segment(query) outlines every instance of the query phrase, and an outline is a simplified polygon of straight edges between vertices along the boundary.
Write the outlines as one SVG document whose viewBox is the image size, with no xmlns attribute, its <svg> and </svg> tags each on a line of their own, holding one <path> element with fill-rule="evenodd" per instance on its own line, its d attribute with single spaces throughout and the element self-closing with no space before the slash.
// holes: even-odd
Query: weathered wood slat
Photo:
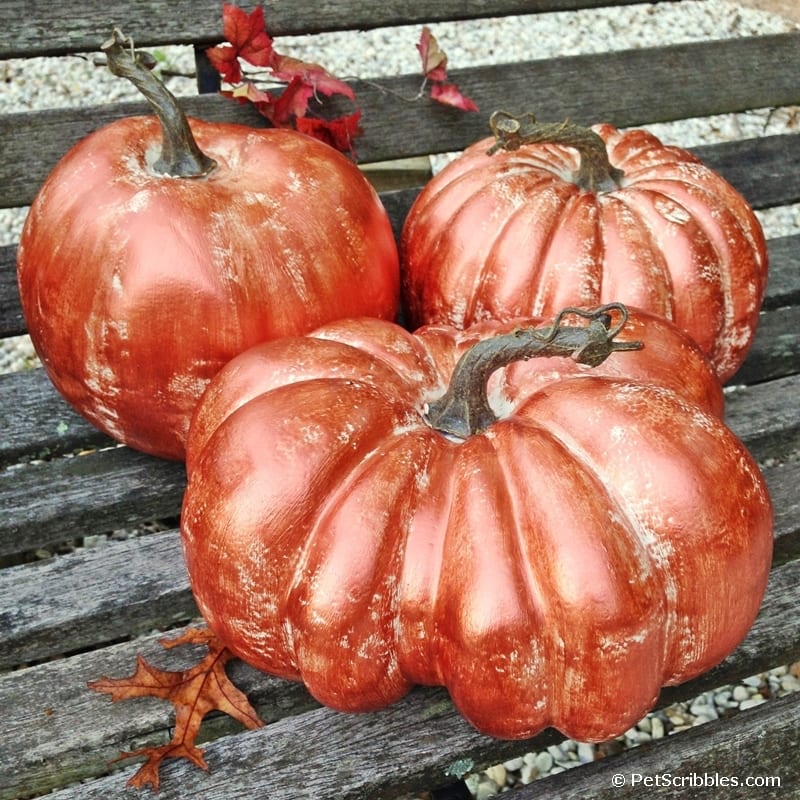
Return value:
<svg viewBox="0 0 800 800">
<path fill-rule="evenodd" d="M 184 464 L 155 458 L 124 448 L 115 448 L 87 455 L 41 463 L 0 474 L 0 506 L 5 512 L 0 522 L 0 555 L 23 552 L 70 540 L 81 535 L 104 532 L 137 525 L 149 520 L 178 517 L 185 484 Z M 40 490 L 42 486 L 49 487 L 46 496 Z"/>
<path fill-rule="evenodd" d="M 205 652 L 203 648 L 186 646 L 166 651 L 158 642 L 159 634 L 131 641 L 0 676 L 0 702 L 6 711 L 5 723 L 0 730 L 0 800 L 19 796 L 24 791 L 42 793 L 80 779 L 108 773 L 110 761 L 134 741 L 140 746 L 162 743 L 168 739 L 167 729 L 172 721 L 169 706 L 160 701 L 144 699 L 133 703 L 111 703 L 107 696 L 89 691 L 87 681 L 104 676 L 119 677 L 134 673 L 137 654 L 163 669 L 184 669 L 197 663 Z M 300 713 L 318 706 L 302 685 L 274 678 L 235 661 L 227 668 L 232 680 L 245 691 L 265 722 L 270 723 L 287 715 Z M 226 715 L 214 715 L 205 722 L 202 733 L 204 741 L 240 731 L 242 727 Z M 13 756 L 13 771 L 10 766 L 15 741 L 32 742 L 31 746 Z"/>
<path fill-rule="evenodd" d="M 0 670 L 93 646 L 102 645 L 157 628 L 167 628 L 197 616 L 184 568 L 180 540 L 176 531 L 167 531 L 117 543 L 108 547 L 77 552 L 43 562 L 8 568 L 0 571 Z"/>
<path fill-rule="evenodd" d="M 0 338 L 19 335 L 25 332 L 25 326 L 18 294 L 16 275 L 16 245 L 0 246 Z"/>
<path fill-rule="evenodd" d="M 0 30 L 5 31 L 0 47 L 0 58 L 21 57 L 91 51 L 107 36 L 113 23 L 135 34 L 142 45 L 213 43 L 222 39 L 221 1 L 217 0 L 172 0 L 168 3 L 148 0 L 78 3 L 66 2 L 51 10 L 48 4 L 31 6 L 21 15 L 19 5 L 13 0 L 0 0 Z M 429 22 L 635 4 L 641 0 L 487 0 L 442 0 L 432 5 L 422 0 L 401 2 L 365 3 L 360 0 L 326 0 L 322 2 L 294 2 L 289 4 L 275 0 L 266 0 L 263 4 L 269 32 L 274 36 L 344 30 L 359 30 Z M 249 12 L 256 4 L 248 2 L 239 4 Z"/>
<path fill-rule="evenodd" d="M 104 548 L 71 553 L 48 561 L 6 569 L 0 572 L 0 669 L 124 638 L 130 631 L 141 632 L 151 627 L 162 628 L 197 615 L 184 567 L 179 534 L 173 530 L 113 544 Z M 800 474 L 800 463 L 766 468 L 765 475 L 777 509 L 775 535 L 779 552 L 785 557 L 797 557 L 800 519 L 790 510 L 796 508 L 795 496 Z M 42 591 L 43 586 L 49 587 L 46 596 Z M 788 505 L 789 513 L 781 513 Z"/>
<path fill-rule="evenodd" d="M 770 458 L 783 458 L 794 450 L 800 441 L 800 420 L 796 412 L 796 399 L 800 390 L 800 375 L 792 375 L 785 378 L 767 383 L 743 387 L 732 387 L 726 396 L 725 422 L 738 437 L 743 440 L 755 457 L 762 460 Z"/>
<path fill-rule="evenodd" d="M 748 199 L 749 204 L 757 209 L 779 205 L 788 205 L 800 200 L 800 176 L 789 167 L 800 162 L 799 135 L 792 134 L 787 136 L 772 136 L 691 148 L 707 165 L 721 174 Z M 775 193 L 776 184 L 782 184 L 782 189 Z"/>
<path fill-rule="evenodd" d="M 768 243 L 769 257 L 769 284 L 763 307 L 769 309 L 787 305 L 796 305 L 800 303 L 800 234 L 794 234 L 771 239 Z"/>
<path fill-rule="evenodd" d="M 200 795 L 206 800 L 227 800 L 234 785 L 239 796 L 268 796 L 273 800 L 300 800 L 304 798 L 346 798 L 362 800 L 441 785 L 448 782 L 448 769 L 458 760 L 467 759 L 474 769 L 561 740 L 553 730 L 525 742 L 503 742 L 478 735 L 458 714 L 442 690 L 420 689 L 389 709 L 374 714 L 346 715 L 321 708 L 281 719 L 261 730 L 224 737 L 206 746 L 205 753 L 212 773 L 203 773 L 186 763 L 169 762 L 162 771 L 161 799 L 168 800 Z M 799 653 L 800 627 L 797 615 L 786 616 L 786 599 L 797 604 L 800 567 L 795 563 L 774 571 L 763 612 L 740 649 L 749 655 L 743 664 L 737 651 L 718 667 L 714 676 L 726 683 L 775 665 L 759 656 L 764 646 L 774 655 L 774 637 L 784 642 L 783 656 Z M 129 767 L 114 775 L 51 795 L 55 800 L 90 799 L 117 796 L 133 769 Z M 771 720 L 770 710 L 787 708 L 796 728 L 796 704 L 800 696 L 765 707 L 759 715 Z M 254 683 L 270 682 L 253 671 L 242 671 L 244 690 L 258 694 Z M 665 697 L 688 699 L 698 690 L 693 682 L 671 690 Z M 736 720 L 748 718 L 741 714 L 724 727 L 729 736 L 741 727 Z M 99 735 L 119 736 L 120 721 L 115 726 L 100 728 Z M 152 708 L 140 713 L 129 703 L 131 720 L 147 713 L 152 725 Z M 783 713 L 771 723 L 783 734 L 786 730 Z M 638 750 L 630 756 L 636 764 L 649 751 Z M 773 616 L 768 611 L 775 600 L 781 612 Z M 128 735 L 146 735 L 142 729 L 129 730 Z M 702 732 L 713 737 L 714 728 Z M 595 796 L 591 793 L 565 796 Z"/>
<path fill-rule="evenodd" d="M 365 132 L 356 145 L 362 163 L 457 150 L 487 135 L 487 117 L 496 107 L 508 105 L 508 98 L 514 98 L 514 111 L 533 110 L 542 120 L 569 118 L 580 124 L 606 120 L 622 127 L 760 107 L 789 105 L 800 101 L 800 89 L 793 77 L 800 69 L 800 32 L 776 35 L 532 61 L 510 67 L 501 65 L 452 71 L 452 78 L 478 103 L 482 112 L 468 114 L 423 100 L 418 105 L 401 102 L 392 92 L 414 97 L 420 77 L 411 75 L 380 79 L 374 84 L 354 81 L 358 105 L 363 108 L 362 126 Z M 69 146 L 92 130 L 113 119 L 147 111 L 144 105 L 127 103 L 109 106 L 6 115 L 0 118 L 0 136 L 7 153 L 0 167 L 1 202 L 8 206 L 28 205 L 42 181 Z M 215 95 L 186 98 L 182 104 L 189 114 L 212 120 L 228 119 L 256 126 L 265 124 L 254 109 Z M 785 157 L 797 161 L 796 136 L 784 139 Z M 797 180 L 784 175 L 791 189 Z M 14 134 L 19 129 L 27 131 L 23 138 Z"/>
<path fill-rule="evenodd" d="M 800 327 L 800 307 L 794 306 L 772 310 L 761 315 L 755 337 L 746 359 L 736 374 L 731 379 L 730 383 L 755 383 L 779 376 L 800 371 L 800 341 L 797 334 Z"/>
<path fill-rule="evenodd" d="M 73 410 L 56 391 L 43 368 L 0 375 L 0 430 L 4 431 L 0 443 L 0 467 L 23 459 L 28 460 L 46 458 L 71 452 L 77 448 L 114 446 L 114 442 L 96 429 Z"/>
<path fill-rule="evenodd" d="M 0 704 L 7 709 L 5 723 L 0 732 L 0 753 L 11 753 L 15 741 L 33 741 L 36 745 L 14 758 L 15 770 L 0 770 L 0 799 L 13 796 L 22 787 L 40 792 L 63 786 L 69 781 L 107 773 L 108 761 L 133 740 L 142 745 L 163 742 L 171 716 L 167 705 L 157 700 L 110 704 L 108 698 L 88 691 L 85 682 L 102 675 L 118 677 L 132 673 L 137 653 L 165 669 L 182 669 L 192 664 L 200 650 L 191 647 L 165 652 L 152 635 L 144 639 L 78 655 L 0 677 Z M 800 566 L 796 564 L 774 571 L 761 613 L 742 645 L 715 669 L 693 681 L 663 691 L 658 708 L 773 667 L 786 655 L 786 642 L 800 642 L 800 616 L 792 614 L 787 628 L 784 615 L 800 601 Z M 229 671 L 233 680 L 248 696 L 267 724 L 318 706 L 302 686 L 273 678 L 235 661 Z M 228 717 L 214 716 L 204 724 L 205 739 L 211 740 L 239 731 L 240 727 Z M 414 692 L 432 707 L 445 702 L 439 690 L 419 689 Z M 530 742 L 512 744 L 516 754 L 551 741 L 555 735 L 551 732 Z M 456 749 L 442 753 L 442 759 L 452 761 L 462 756 Z M 227 770 L 227 755 L 218 768 L 223 775 Z M 121 786 L 125 777 L 115 776 Z M 294 747 L 303 748 L 299 738 Z"/>
</svg>

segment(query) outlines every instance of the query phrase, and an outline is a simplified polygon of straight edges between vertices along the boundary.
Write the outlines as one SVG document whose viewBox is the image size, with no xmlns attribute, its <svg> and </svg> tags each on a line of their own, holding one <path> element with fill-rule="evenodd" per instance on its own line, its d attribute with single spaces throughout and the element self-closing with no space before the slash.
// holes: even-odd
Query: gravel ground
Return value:
<svg viewBox="0 0 800 800">
<path fill-rule="evenodd" d="M 800 27 L 800 20 L 768 11 L 772 8 L 781 9 L 783 0 L 743 0 L 747 7 L 724 0 L 685 0 L 681 2 L 537 15 L 431 26 L 452 68 L 535 57 L 545 57 L 709 39 L 783 32 Z M 596 746 L 569 740 L 540 752 L 524 754 L 483 773 L 467 775 L 466 782 L 474 796 L 482 799 L 542 776 L 751 707 L 772 697 L 800 690 L 800 664 L 787 665 L 653 713 L 616 740 Z M 0 61 L 0 80 L 4 85 L 0 108 L 3 112 L 134 99 L 133 91 L 85 58 Z M 364 77 L 417 72 L 419 68 L 416 48 L 419 25 L 386 30 L 277 39 L 276 50 L 322 64 L 339 77 Z M 800 127 L 800 109 L 790 107 L 648 126 L 660 138 L 687 146 L 796 130 Z M 38 364 L 27 336 L 5 340 L 0 347 L 0 372 L 28 369 Z M 800 232 L 800 205 L 757 212 L 768 237 Z M 0 210 L 0 246 L 17 241 L 26 209 Z M 159 51 L 169 72 L 192 73 L 194 60 L 190 48 L 166 47 Z M 192 77 L 168 77 L 168 84 L 175 94 L 191 94 L 195 91 Z M 85 544 L 104 546 L 106 538 L 100 537 Z M 433 168 L 438 169 L 447 157 L 436 157 Z"/>
</svg>

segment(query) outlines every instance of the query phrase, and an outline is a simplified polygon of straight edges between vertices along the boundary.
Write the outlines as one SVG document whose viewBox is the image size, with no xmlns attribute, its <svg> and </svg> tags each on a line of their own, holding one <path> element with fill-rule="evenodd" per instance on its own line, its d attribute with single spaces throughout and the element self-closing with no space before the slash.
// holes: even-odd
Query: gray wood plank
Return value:
<svg viewBox="0 0 800 800">
<path fill-rule="evenodd" d="M 467 760 L 475 770 L 562 739 L 551 729 L 526 742 L 506 742 L 481 736 L 462 720 L 442 690 L 419 689 L 391 708 L 374 714 L 344 715 L 320 707 L 297 716 L 287 716 L 262 729 L 219 738 L 204 749 L 212 772 L 205 774 L 185 763 L 169 762 L 163 771 L 160 796 L 166 800 L 197 796 L 209 800 L 228 800 L 233 790 L 241 797 L 268 796 L 273 800 L 301 800 L 307 798 L 347 798 L 351 800 L 396 796 L 403 791 L 415 791 L 448 783 L 448 770 L 456 761 Z M 728 737 L 764 742 L 765 727 L 787 736 L 787 721 L 797 725 L 797 697 L 773 702 L 749 713 L 743 712 L 728 723 L 718 723 L 703 730 L 702 740 L 713 736 L 717 752 L 725 752 L 723 744 Z M 757 660 L 748 662 L 745 673 L 738 672 L 743 663 L 727 672 L 722 664 L 715 676 L 727 675 L 725 683 L 779 664 L 764 661 L 758 654 L 776 635 L 788 644 L 788 653 L 797 656 L 800 631 L 797 615 L 779 616 L 777 622 L 766 613 L 760 616 L 743 645 Z M 103 798 L 118 795 L 134 767 L 126 767 L 123 772 L 53 794 L 54 800 Z M 784 597 L 797 604 L 800 567 L 796 562 L 773 572 L 766 609 L 775 598 L 785 613 Z M 689 682 L 676 690 L 684 700 L 693 696 L 697 687 Z M 646 756 L 647 750 L 636 750 L 630 757 L 634 764 Z M 674 742 L 686 741 L 672 737 L 668 740 L 683 757 L 689 755 Z M 737 764 L 729 759 L 706 763 Z M 756 730 L 745 722 L 759 719 Z M 594 796 L 591 792 L 558 796 Z M 296 777 L 302 773 L 304 781 L 300 785 Z M 249 692 L 247 678 L 241 686 Z M 609 760 L 600 769 L 618 762 Z"/>
<path fill-rule="evenodd" d="M 0 428 L 3 432 L 0 442 L 0 467 L 20 460 L 45 459 L 71 452 L 78 448 L 113 446 L 114 442 L 95 428 L 68 405 L 56 391 L 43 369 L 38 369 L 0 375 Z"/>
<path fill-rule="evenodd" d="M 771 239 L 768 243 L 769 259 L 769 277 L 768 286 L 763 308 L 766 310 L 788 305 L 800 305 L 800 233 Z"/>
<path fill-rule="evenodd" d="M 54 7 L 50 4 L 34 4 L 27 6 L 23 15 L 16 0 L 0 0 L 0 30 L 5 31 L 0 46 L 0 58 L 92 51 L 107 37 L 111 25 L 115 24 L 136 35 L 142 46 L 218 42 L 222 35 L 221 6 L 220 0 L 175 0 L 155 2 L 147 0 L 63 2 Z M 405 24 L 579 9 L 632 4 L 640 0 L 441 0 L 434 4 L 420 0 L 400 2 L 365 3 L 360 0 L 326 0 L 322 2 L 296 1 L 290 4 L 267 0 L 264 4 L 268 30 L 272 36 L 352 29 L 361 30 Z M 255 3 L 242 3 L 249 12 Z"/>
<path fill-rule="evenodd" d="M 788 205 L 800 199 L 800 171 L 795 168 L 800 161 L 797 145 L 800 136 L 793 134 L 787 136 L 772 136 L 690 148 L 695 153 L 710 167 L 726 177 L 731 184 L 747 197 L 749 203 L 757 209 L 778 205 Z M 782 196 L 776 196 L 769 187 L 779 182 L 783 183 Z"/>
<path fill-rule="evenodd" d="M 19 335 L 26 331 L 18 292 L 16 274 L 16 254 L 17 248 L 16 244 L 0 247 L 0 338 Z"/>
<path fill-rule="evenodd" d="M 194 666 L 205 653 L 205 648 L 184 646 L 166 651 L 158 642 L 159 634 L 54 661 L 31 668 L 0 675 L 0 703 L 5 710 L 5 723 L 0 730 L 0 800 L 17 797 L 23 794 L 40 794 L 78 780 L 105 774 L 110 770 L 109 762 L 134 741 L 140 746 L 165 743 L 169 738 L 168 729 L 172 721 L 170 706 L 161 701 L 149 699 L 113 704 L 108 697 L 89 690 L 86 682 L 103 676 L 122 677 L 133 673 L 138 653 L 162 669 L 180 670 Z M 269 723 L 291 714 L 297 714 L 318 706 L 302 685 L 273 678 L 236 660 L 226 668 L 235 684 L 244 690 L 264 721 Z M 203 724 L 201 742 L 238 732 L 242 727 L 226 715 L 213 714 Z M 183 629 L 165 634 L 172 637 Z"/>
<path fill-rule="evenodd" d="M 0 524 L 0 555 L 33 550 L 87 535 L 103 533 L 153 520 L 179 516 L 185 481 L 184 464 L 152 457 L 122 447 L 78 456 L 24 466 L 10 472 L 0 473 L 0 506 L 4 511 Z"/>
<path fill-rule="evenodd" d="M 775 377 L 800 372 L 800 338 L 797 333 L 800 329 L 800 307 L 793 306 L 777 309 L 761 314 L 755 336 L 750 350 L 743 364 L 729 382 L 733 384 L 748 384 L 765 381 Z"/>
<path fill-rule="evenodd" d="M 363 108 L 362 126 L 365 134 L 355 143 L 361 163 L 457 150 L 488 134 L 487 119 L 501 98 L 515 98 L 513 111 L 534 110 L 542 121 L 568 118 L 583 124 L 605 120 L 622 127 L 770 106 L 792 105 L 800 102 L 800 89 L 794 77 L 800 70 L 800 31 L 794 33 L 532 61 L 513 66 L 499 65 L 452 71 L 452 78 L 481 108 L 480 113 L 465 113 L 425 100 L 413 105 L 398 100 L 393 92 L 412 97 L 418 89 L 419 75 L 410 75 L 353 83 L 358 105 Z M 0 138 L 5 144 L 5 159 L 0 168 L 0 205 L 19 206 L 28 204 L 47 174 L 69 146 L 100 125 L 123 116 L 147 111 L 144 105 L 127 103 L 109 106 L 3 115 L 0 119 Z M 215 94 L 187 98 L 181 103 L 189 114 L 211 120 L 228 119 L 257 127 L 265 122 L 251 106 L 237 104 Z M 784 174 L 783 202 L 797 195 L 797 179 Z M 783 140 L 784 156 L 798 162 L 796 135 Z M 24 137 L 13 135 L 17 129 L 27 130 Z"/>
<path fill-rule="evenodd" d="M 115 641 L 154 629 L 167 628 L 196 617 L 197 612 L 188 584 L 178 532 L 173 530 L 115 543 L 109 547 L 79 551 L 45 561 L 0 570 L 0 670 Z"/>
<path fill-rule="evenodd" d="M 785 457 L 797 448 L 800 435 L 800 417 L 797 400 L 800 389 L 800 375 L 792 375 L 780 380 L 748 386 L 731 386 L 727 391 L 726 397 L 725 422 L 759 460 Z"/>
</svg>

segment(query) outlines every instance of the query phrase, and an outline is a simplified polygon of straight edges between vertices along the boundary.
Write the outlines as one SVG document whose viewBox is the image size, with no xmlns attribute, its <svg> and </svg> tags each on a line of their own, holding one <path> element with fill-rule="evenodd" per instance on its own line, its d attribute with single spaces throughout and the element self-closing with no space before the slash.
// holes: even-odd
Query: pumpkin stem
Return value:
<svg viewBox="0 0 800 800">
<path fill-rule="evenodd" d="M 580 156 L 580 166 L 572 180 L 581 188 L 590 191 L 607 192 L 619 188 L 619 182 L 623 176 L 623 171 L 611 165 L 603 139 L 592 130 L 566 121 L 558 123 L 538 123 L 533 113 L 529 113 L 516 117 L 506 111 L 494 111 L 488 122 L 496 140 L 487 152 L 490 156 L 499 150 L 510 151 L 520 149 L 524 144 L 543 143 L 557 144 L 575 148 Z"/>
<path fill-rule="evenodd" d="M 206 176 L 216 167 L 216 162 L 204 154 L 199 148 L 190 129 L 188 121 L 174 97 L 150 70 L 154 62 L 150 54 L 134 50 L 132 40 L 115 27 L 112 32 L 112 37 L 100 47 L 106 54 L 108 68 L 114 75 L 128 79 L 144 95 L 162 126 L 162 148 L 160 156 L 152 166 L 155 171 L 165 175 L 188 178 Z"/>
<path fill-rule="evenodd" d="M 493 372 L 513 362 L 538 357 L 570 357 L 582 364 L 596 366 L 603 362 L 612 352 L 638 350 L 643 347 L 642 341 L 618 342 L 613 340 L 627 322 L 628 314 L 626 307 L 620 303 L 612 303 L 590 310 L 568 307 L 560 311 L 550 328 L 519 328 L 509 333 L 486 339 L 474 345 L 463 354 L 456 365 L 447 391 L 442 397 L 430 404 L 426 415 L 428 423 L 438 431 L 461 438 L 483 431 L 498 419 L 490 406 L 487 394 L 488 380 Z M 588 319 L 588 324 L 583 326 L 570 326 L 561 323 L 568 314 Z M 621 319 L 612 327 L 612 312 L 617 312 Z"/>
</svg>

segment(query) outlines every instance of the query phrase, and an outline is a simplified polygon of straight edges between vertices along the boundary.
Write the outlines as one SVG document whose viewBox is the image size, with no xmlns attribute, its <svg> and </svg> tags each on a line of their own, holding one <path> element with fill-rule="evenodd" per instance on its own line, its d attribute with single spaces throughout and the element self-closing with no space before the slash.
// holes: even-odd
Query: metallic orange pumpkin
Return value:
<svg viewBox="0 0 800 800">
<path fill-rule="evenodd" d="M 354 164 L 326 144 L 295 132 L 191 120 L 187 125 L 206 161 L 195 177 L 180 177 L 179 169 L 163 172 L 162 124 L 154 117 L 133 117 L 111 123 L 76 144 L 50 174 L 32 205 L 20 240 L 18 278 L 23 311 L 31 338 L 55 386 L 76 409 L 115 439 L 156 455 L 182 459 L 191 412 L 211 377 L 233 356 L 259 342 L 280 336 L 302 334 L 338 317 L 367 314 L 394 320 L 399 306 L 398 255 L 389 219 L 375 191 Z"/>
<path fill-rule="evenodd" d="M 713 371 L 694 343 L 669 323 L 631 312 L 632 323 L 617 339 L 640 338 L 643 351 L 613 353 L 593 369 L 564 357 L 535 358 L 493 371 L 485 392 L 494 419 L 466 436 L 442 432 L 435 421 L 461 356 L 500 341 L 498 334 L 525 335 L 536 321 L 488 322 L 465 332 L 439 325 L 412 333 L 380 320 L 347 320 L 254 348 L 231 361 L 210 384 L 193 418 L 187 450 L 188 485 L 180 524 L 193 593 L 210 628 L 235 654 L 259 669 L 304 683 L 319 701 L 343 711 L 368 711 L 396 701 L 415 684 L 445 685 L 465 718 L 486 734 L 510 738 L 527 737 L 550 725 L 579 740 L 601 740 L 620 734 L 650 709 L 663 685 L 679 683 L 712 667 L 738 644 L 754 620 L 766 585 L 772 550 L 772 511 L 765 484 L 748 452 L 720 421 L 721 393 Z"/>
<path fill-rule="evenodd" d="M 482 319 L 552 314 L 565 305 L 594 305 L 615 300 L 665 316 L 691 335 L 709 356 L 723 382 L 733 374 L 744 359 L 756 328 L 767 277 L 767 249 L 759 222 L 743 197 L 725 180 L 685 150 L 665 145 L 645 130 L 620 131 L 607 124 L 588 129 L 562 124 L 539 124 L 529 115 L 519 118 L 497 113 L 492 120 L 495 135 L 472 145 L 430 181 L 417 198 L 407 218 L 401 240 L 404 298 L 411 324 L 444 323 L 464 327 Z"/>
</svg>

